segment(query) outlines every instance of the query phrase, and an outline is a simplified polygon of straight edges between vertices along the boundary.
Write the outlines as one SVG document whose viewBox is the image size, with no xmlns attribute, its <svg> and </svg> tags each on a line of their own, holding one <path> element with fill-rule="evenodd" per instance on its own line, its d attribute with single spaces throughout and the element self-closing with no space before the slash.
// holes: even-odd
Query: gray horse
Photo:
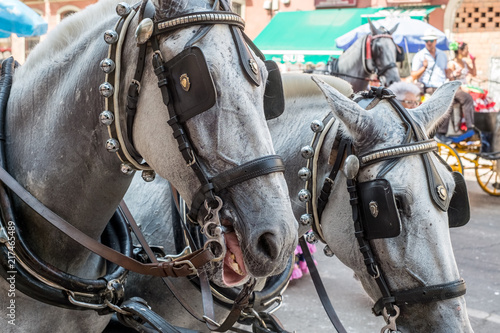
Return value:
<svg viewBox="0 0 500 333">
<path fill-rule="evenodd" d="M 338 76 L 351 84 L 355 92 L 362 91 L 366 89 L 372 75 L 376 74 L 382 86 L 388 86 L 401 80 L 396 63 L 398 53 L 402 56 L 402 51 L 394 42 L 391 35 L 397 29 L 398 25 L 394 26 L 389 32 L 384 27 L 376 28 L 370 20 L 371 34 L 359 39 L 352 45 L 337 59 L 333 59 L 328 63 L 327 70 L 330 75 Z"/>
<path fill-rule="evenodd" d="M 353 140 L 356 150 L 362 153 L 400 145 L 405 136 L 407 127 L 388 102 L 382 101 L 369 111 L 364 110 L 346 96 L 352 95 L 352 89 L 341 80 L 328 76 L 320 77 L 336 87 L 338 91 L 317 79 L 320 89 L 311 80 L 311 75 L 283 75 L 287 106 L 283 115 L 268 122 L 277 152 L 281 154 L 287 167 L 286 175 L 296 219 L 300 219 L 307 209 L 297 195 L 305 183 L 296 175 L 308 162 L 301 156 L 300 147 L 310 145 L 313 134 L 309 128 L 312 121 L 321 120 L 333 112 L 336 119 L 325 137 L 317 162 L 317 172 L 320 185 L 328 175 L 337 156 L 338 138 L 349 137 Z M 455 261 L 448 228 L 448 216 L 432 202 L 422 161 L 419 156 L 409 156 L 400 159 L 398 164 L 383 177 L 390 182 L 399 206 L 402 228 L 399 237 L 372 240 L 372 244 L 379 264 L 391 290 L 408 290 L 416 287 L 437 285 L 458 280 L 459 274 Z M 369 296 L 375 301 L 382 296 L 373 278 L 367 271 L 355 235 L 345 176 L 340 173 L 320 221 L 321 236 L 338 258 L 354 271 Z M 172 226 L 169 222 L 171 205 L 169 186 L 158 178 L 157 184 L 144 184 L 137 176 L 125 198 L 152 244 L 164 246 L 167 252 L 174 251 Z M 401 314 L 396 321 L 399 332 L 428 331 L 444 333 L 461 332 L 472 332 L 466 310 L 465 299 L 460 297 L 440 301 L 400 306 Z M 155 311 L 179 326 L 203 330 L 202 326 L 190 317 L 169 295 L 157 291 L 164 289 L 159 279 L 138 276 L 133 274 L 126 292 L 145 298 Z M 451 103 L 458 84 L 451 83 L 443 86 L 430 100 L 414 110 L 409 111 L 421 127 L 428 132 L 435 128 Z M 176 281 L 185 293 L 193 306 L 201 307 L 199 291 L 188 281 Z M 453 193 L 455 186 L 452 176 L 442 163 L 434 163 L 449 193 Z M 377 163 L 359 172 L 358 179 L 364 182 L 375 178 L 383 163 Z M 309 223 L 300 228 L 298 235 L 302 235 L 312 227 Z M 225 312 L 220 308 L 220 316 Z"/>
<path fill-rule="evenodd" d="M 110 89 L 98 89 L 106 78 L 98 63 L 108 56 L 109 46 L 102 37 L 105 31 L 114 28 L 120 18 L 114 10 L 119 0 L 104 0 L 65 20 L 34 49 L 24 65 L 15 72 L 6 115 L 6 169 L 18 183 L 51 210 L 93 239 L 98 240 L 132 181 L 129 164 L 123 164 L 115 153 L 116 147 L 110 139 L 109 113 L 103 114 L 106 99 L 98 94 Z M 217 2 L 214 10 L 212 0 L 154 0 L 157 21 L 184 14 L 209 11 L 211 20 L 209 25 L 183 22 L 179 28 L 157 36 L 160 50 L 153 54 L 151 47 L 146 49 L 144 70 L 132 133 L 134 147 L 150 167 L 173 184 L 190 205 L 200 185 L 200 178 L 186 162 L 172 133 L 170 116 L 159 88 L 159 81 L 151 65 L 151 60 L 162 58 L 166 63 L 182 52 L 199 48 L 207 62 L 208 71 L 204 78 L 196 77 L 197 71 L 170 83 L 180 90 L 196 89 L 202 79 L 213 85 L 213 103 L 203 112 L 185 121 L 183 125 L 192 145 L 191 157 L 201 164 L 201 171 L 208 179 L 253 160 L 275 154 L 268 128 L 265 121 L 263 103 L 268 73 L 264 63 L 252 53 L 249 71 L 257 78 L 254 83 L 245 72 L 239 56 L 236 40 L 244 41 L 235 23 L 242 24 L 235 16 L 214 14 L 221 3 L 227 8 L 229 4 L 225 1 Z M 220 193 L 223 204 L 220 216 L 226 228 L 235 231 L 226 235 L 232 241 L 227 256 L 233 265 L 223 267 L 221 262 L 212 265 L 213 280 L 222 285 L 228 276 L 237 276 L 231 283 L 239 285 L 253 277 L 265 277 L 283 271 L 297 243 L 297 223 L 292 213 L 286 182 L 281 172 L 273 172 L 229 187 Z M 32 251 L 51 267 L 80 278 L 97 279 L 102 276 L 106 267 L 106 261 L 87 250 L 54 228 L 14 196 L 13 205 L 19 231 Z M 16 290 L 14 296 L 7 296 L 11 284 L 1 279 L 0 325 L 2 332 L 101 332 L 111 316 L 99 316 L 96 312 L 65 309 L 40 302 Z M 133 35 L 139 23 L 139 14 L 126 16 L 121 5 L 121 10 L 131 26 L 118 40 L 123 42 L 122 58 L 115 59 L 116 71 L 121 67 L 121 79 L 116 81 L 114 99 L 116 112 L 120 108 L 123 113 L 127 104 L 127 92 L 138 62 L 138 42 Z M 53 283 L 46 287 L 57 289 L 60 296 L 77 296 Z M 139 37 L 147 36 L 149 26 L 147 21 L 139 30 Z M 115 36 L 108 31 L 106 37 L 113 46 Z M 49 283 L 40 276 L 32 279 L 38 283 Z M 14 314 L 6 307 L 15 301 Z M 200 53 L 188 53 L 189 58 L 193 55 L 201 61 Z M 125 118 L 115 119 L 125 128 Z M 198 219 L 203 222 L 205 215 L 199 214 Z M 109 62 L 102 69 L 110 70 Z M 193 42 L 191 49 L 184 47 Z"/>
</svg>

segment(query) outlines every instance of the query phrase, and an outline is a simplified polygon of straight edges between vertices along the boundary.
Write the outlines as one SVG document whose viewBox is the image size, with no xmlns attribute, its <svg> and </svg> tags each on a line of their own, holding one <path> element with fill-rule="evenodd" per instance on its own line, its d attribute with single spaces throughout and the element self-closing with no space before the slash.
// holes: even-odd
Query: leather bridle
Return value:
<svg viewBox="0 0 500 333">
<path fill-rule="evenodd" d="M 381 68 L 378 68 L 372 56 L 372 45 L 374 41 L 380 38 L 390 38 L 392 41 L 393 39 L 392 35 L 387 33 L 388 34 L 367 35 L 364 37 L 362 50 L 363 68 L 367 75 L 377 74 L 379 77 L 384 75 L 388 70 L 397 66 L 395 62 L 390 63 Z M 397 52 L 401 52 L 399 46 L 395 43 L 393 44 L 396 46 Z"/>
<path fill-rule="evenodd" d="M 158 262 L 152 258 L 153 263 L 142 263 L 131 258 L 132 250 L 130 231 L 131 224 L 127 223 L 126 207 L 122 204 L 114 218 L 118 222 L 112 223 L 103 237 L 118 245 L 114 250 L 85 235 L 42 204 L 27 191 L 5 170 L 4 141 L 4 113 L 0 119 L 0 180 L 6 187 L 0 185 L 0 200 L 2 215 L 2 225 L 0 232 L 3 253 L 1 257 L 3 268 L 9 267 L 9 256 L 14 255 L 16 259 L 16 283 L 19 289 L 37 300 L 53 305 L 75 309 L 93 309 L 104 314 L 118 309 L 123 300 L 123 283 L 129 270 L 148 275 L 178 277 L 196 274 L 206 263 L 217 258 L 207 246 L 175 260 Z M 171 77 L 172 61 L 163 62 L 158 37 L 166 32 L 192 25 L 202 26 L 180 55 L 172 59 L 180 62 L 188 58 L 188 64 L 195 66 L 194 73 L 198 69 L 207 70 L 202 51 L 192 45 L 201 39 L 216 24 L 228 25 L 237 48 L 243 71 L 252 84 L 261 85 L 261 79 L 259 69 L 247 45 L 258 50 L 241 31 L 244 25 L 243 20 L 230 11 L 229 4 L 224 0 L 217 1 L 212 11 L 185 15 L 156 22 L 152 21 L 155 8 L 146 1 L 142 2 L 139 12 L 148 33 L 147 25 L 152 22 L 153 28 L 145 40 L 138 40 L 139 54 L 136 72 L 128 90 L 125 128 L 120 128 L 120 115 L 118 107 L 118 97 L 120 82 L 120 53 L 127 27 L 137 11 L 121 2 L 116 9 L 121 18 L 115 28 L 120 31 L 106 31 L 105 40 L 110 46 L 108 56 L 101 64 L 107 80 L 98 90 L 106 99 L 106 109 L 100 116 L 101 121 L 107 126 L 110 137 L 106 144 L 108 151 L 116 153 L 122 162 L 121 171 L 129 175 L 135 170 L 144 170 L 143 178 L 151 181 L 154 177 L 152 170 L 133 147 L 131 130 L 138 100 L 147 47 L 151 45 L 154 51 L 153 64 L 164 102 L 168 109 L 170 119 L 168 123 L 172 128 L 182 156 L 198 177 L 201 186 L 194 198 L 190 213 L 190 220 L 197 221 L 200 207 L 205 203 L 208 210 L 217 202 L 217 193 L 229 187 L 253 178 L 275 172 L 284 172 L 282 159 L 275 155 L 262 157 L 226 171 L 214 177 L 207 177 L 202 161 L 197 155 L 185 126 L 186 121 L 210 108 L 216 100 L 210 100 L 201 106 L 197 105 L 188 112 L 179 112 L 179 94 Z M 80 279 L 58 270 L 38 258 L 29 248 L 19 233 L 6 186 L 49 223 L 88 249 L 115 264 L 105 277 L 93 281 Z M 238 296 L 234 304 L 236 309 L 221 327 L 208 316 L 202 318 L 211 330 L 227 330 L 239 317 L 240 313 L 248 304 L 254 284 L 250 282 Z M 7 97 L 11 84 L 14 65 L 13 59 L 3 62 L 2 71 L 7 73 L 2 78 L 2 97 Z M 16 236 L 16 248 L 9 243 L 11 234 Z M 9 269 L 0 270 L 4 278 L 8 277 Z M 214 85 L 210 77 L 204 77 L 203 82 Z M 5 112 L 7 99 L 5 98 L 0 106 Z M 144 29 L 138 36 L 143 38 Z"/>
<path fill-rule="evenodd" d="M 439 209 L 446 211 L 452 196 L 440 196 L 439 193 L 444 184 L 435 167 L 430 155 L 435 153 L 437 146 L 434 140 L 429 140 L 426 135 L 408 112 L 388 89 L 372 87 L 370 91 L 361 94 L 360 98 L 356 100 L 363 107 L 369 106 L 373 107 L 382 99 L 388 100 L 393 108 L 397 111 L 407 128 L 407 133 L 402 145 L 388 148 L 358 156 L 354 154 L 352 142 L 345 138 L 340 141 L 334 166 L 324 183 L 316 201 L 316 191 L 312 191 L 315 180 L 314 167 L 308 162 L 308 166 L 299 173 L 302 179 L 306 181 L 306 189 L 299 191 L 299 199 L 306 202 L 306 213 L 300 218 L 301 224 L 310 225 L 315 233 L 308 235 L 307 240 L 313 242 L 320 240 L 325 243 L 320 221 L 322 213 L 327 203 L 337 175 L 343 165 L 347 180 L 347 189 L 349 193 L 356 238 L 368 273 L 376 282 L 383 296 L 374 304 L 373 311 L 375 315 L 383 314 L 389 324 L 383 330 L 396 331 L 396 320 L 399 315 L 399 306 L 404 305 L 426 303 L 459 297 L 464 295 L 467 290 L 463 279 L 437 285 L 420 287 L 406 290 L 391 290 L 385 278 L 384 273 L 375 256 L 363 222 L 364 216 L 360 206 L 363 193 L 359 193 L 360 185 L 380 181 L 389 170 L 403 157 L 417 154 L 422 157 L 428 180 L 429 189 L 432 199 Z M 315 162 L 321 146 L 321 142 L 335 120 L 329 114 L 322 122 L 314 121 L 312 127 L 315 134 L 312 145 L 320 145 L 315 147 L 306 146 L 303 152 L 308 150 L 313 152 Z M 360 169 L 372 164 L 380 162 L 385 163 L 375 180 L 362 183 L 357 182 L 356 177 Z M 325 253 L 330 252 L 329 248 L 325 248 Z M 304 157 L 311 159 L 312 155 Z"/>
</svg>

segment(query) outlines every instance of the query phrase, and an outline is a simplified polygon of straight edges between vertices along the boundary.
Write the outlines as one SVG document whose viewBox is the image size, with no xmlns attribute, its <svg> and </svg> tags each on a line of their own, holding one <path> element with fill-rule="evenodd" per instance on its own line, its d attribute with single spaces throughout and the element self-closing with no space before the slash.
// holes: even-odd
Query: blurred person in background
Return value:
<svg viewBox="0 0 500 333">
<path fill-rule="evenodd" d="M 420 103 L 421 98 L 419 93 L 421 92 L 419 87 L 412 83 L 406 82 L 400 81 L 402 82 L 395 82 L 387 88 L 395 94 L 396 98 L 405 108 L 410 109 L 416 108 Z"/>
</svg>

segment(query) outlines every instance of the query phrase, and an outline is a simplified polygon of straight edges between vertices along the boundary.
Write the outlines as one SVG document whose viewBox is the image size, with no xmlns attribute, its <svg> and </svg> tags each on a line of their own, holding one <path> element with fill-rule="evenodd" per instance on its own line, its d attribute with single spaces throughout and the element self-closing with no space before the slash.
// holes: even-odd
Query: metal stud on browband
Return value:
<svg viewBox="0 0 500 333">
<path fill-rule="evenodd" d="M 324 128 L 324 125 L 322 121 L 318 120 L 314 120 L 311 124 L 310 126 L 312 131 L 315 133 L 321 132 Z"/>
<path fill-rule="evenodd" d="M 122 2 L 120 2 L 116 7 L 116 12 L 119 16 L 123 17 L 128 16 L 128 15 L 131 11 L 132 8 L 131 7 L 128 3 Z"/>
<path fill-rule="evenodd" d="M 113 138 L 111 138 L 106 141 L 106 148 L 108 151 L 109 152 L 113 153 L 119 150 L 120 146 L 120 145 L 119 141 Z"/>
<path fill-rule="evenodd" d="M 310 179 L 312 173 L 310 169 L 306 167 L 302 167 L 298 172 L 298 175 L 301 180 L 306 181 Z"/>
<path fill-rule="evenodd" d="M 99 116 L 101 123 L 107 126 L 111 125 L 113 123 L 114 119 L 114 115 L 112 112 L 108 111 L 103 111 Z"/>
<path fill-rule="evenodd" d="M 112 72 L 115 68 L 115 64 L 113 60 L 108 58 L 104 58 L 100 63 L 100 67 L 104 73 L 108 74 Z"/>
<path fill-rule="evenodd" d="M 104 39 L 107 44 L 115 44 L 118 40 L 119 37 L 117 32 L 113 30 L 106 30 L 104 34 Z"/>
<path fill-rule="evenodd" d="M 304 235 L 307 242 L 311 244 L 314 244 L 318 242 L 318 240 L 315 233 L 313 231 L 309 231 Z"/>
<path fill-rule="evenodd" d="M 120 168 L 121 172 L 127 175 L 131 175 L 134 171 L 134 170 L 133 166 L 129 163 L 125 163 L 125 162 L 121 164 Z"/>
<path fill-rule="evenodd" d="M 302 214 L 300 218 L 300 223 L 303 225 L 310 225 L 313 221 L 313 215 L 311 214 Z"/>
<path fill-rule="evenodd" d="M 301 154 L 303 158 L 308 159 L 312 158 L 314 155 L 314 149 L 310 146 L 308 145 L 301 148 Z"/>
<path fill-rule="evenodd" d="M 298 195 L 298 199 L 302 202 L 307 202 L 311 200 L 311 195 L 310 191 L 306 189 L 303 189 L 299 191 Z"/>
<path fill-rule="evenodd" d="M 114 91 L 114 87 L 109 83 L 107 82 L 103 82 L 99 87 L 99 91 L 101 95 L 107 98 L 111 97 L 113 95 Z"/>
<path fill-rule="evenodd" d="M 154 170 L 144 170 L 142 173 L 142 177 L 144 181 L 148 182 L 152 182 L 155 178 L 156 173 L 155 172 Z"/>
</svg>

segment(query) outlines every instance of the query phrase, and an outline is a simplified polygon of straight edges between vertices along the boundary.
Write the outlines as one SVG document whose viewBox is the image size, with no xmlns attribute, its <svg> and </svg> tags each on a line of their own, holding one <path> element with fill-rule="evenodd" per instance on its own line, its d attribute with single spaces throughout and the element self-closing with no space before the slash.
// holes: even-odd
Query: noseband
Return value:
<svg viewBox="0 0 500 333">
<path fill-rule="evenodd" d="M 368 272 L 376 282 L 382 295 L 372 308 L 375 315 L 384 315 L 388 324 L 383 330 L 397 331 L 395 321 L 399 315 L 399 306 L 404 305 L 433 302 L 463 296 L 467 290 L 463 279 L 442 284 L 395 291 L 390 288 L 372 250 L 371 239 L 397 237 L 400 232 L 401 224 L 389 181 L 382 179 L 395 165 L 404 156 L 418 155 L 422 157 L 428 180 L 429 190 L 433 201 L 440 210 L 447 211 L 449 206 L 457 204 L 447 192 L 430 155 L 439 156 L 435 153 L 437 146 L 434 140 L 429 140 L 426 135 L 408 112 L 396 99 L 390 90 L 374 87 L 357 100 L 360 106 L 374 106 L 383 99 L 387 99 L 406 125 L 407 132 L 402 145 L 383 149 L 358 156 L 353 153 L 353 144 L 347 139 L 341 139 L 333 169 L 327 177 L 318 196 L 316 185 L 317 161 L 322 142 L 335 120 L 331 114 L 322 121 L 315 120 L 311 126 L 315 134 L 311 146 L 302 147 L 302 156 L 308 159 L 307 166 L 299 171 L 299 177 L 306 181 L 306 189 L 299 191 L 299 199 L 306 203 L 306 214 L 301 216 L 300 222 L 305 225 L 310 225 L 314 231 L 306 239 L 311 242 L 319 240 L 325 243 L 321 225 L 321 216 L 330 196 L 334 182 L 342 164 L 347 178 L 347 188 L 350 198 L 356 238 Z M 356 179 L 360 169 L 378 162 L 385 162 L 374 180 L 358 183 Z M 326 245 L 325 254 L 332 256 L 333 252 Z M 462 181 L 455 179 L 456 187 L 463 186 Z M 459 205 L 468 207 L 468 200 L 464 200 Z M 453 225 L 450 220 L 450 226 L 459 226 L 465 223 Z M 460 188 L 458 193 L 464 192 Z"/>
</svg>

